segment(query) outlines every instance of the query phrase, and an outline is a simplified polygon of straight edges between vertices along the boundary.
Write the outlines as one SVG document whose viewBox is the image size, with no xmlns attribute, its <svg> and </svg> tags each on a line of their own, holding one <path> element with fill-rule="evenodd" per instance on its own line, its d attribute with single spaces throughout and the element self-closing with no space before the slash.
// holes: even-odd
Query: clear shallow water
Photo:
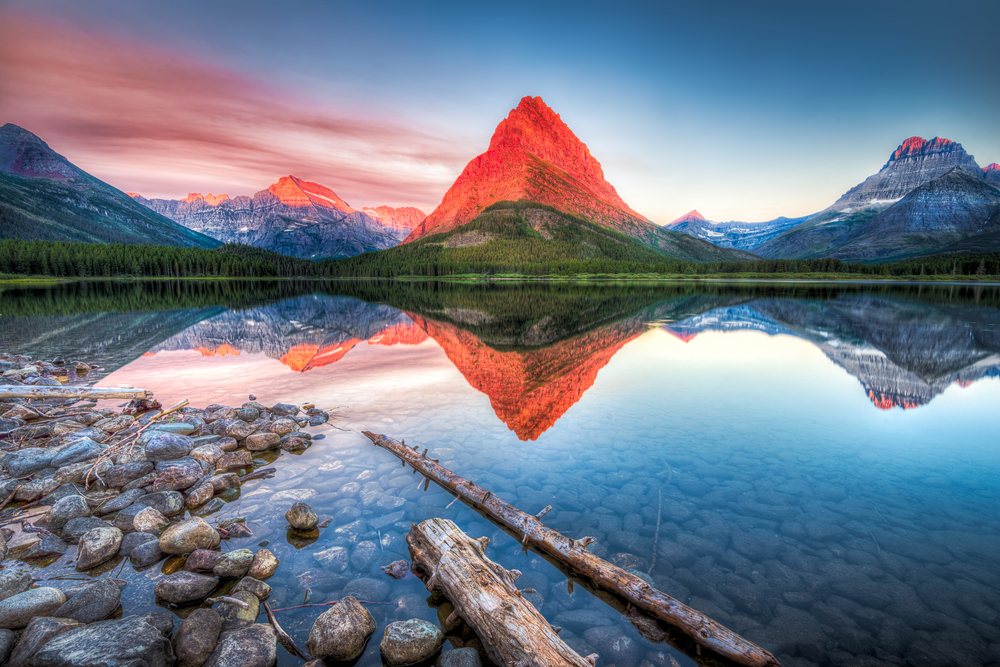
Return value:
<svg viewBox="0 0 1000 667">
<path fill-rule="evenodd" d="M 70 348 L 106 364 L 105 384 L 132 384 L 152 389 L 165 405 L 186 397 L 195 405 L 242 403 L 251 390 L 263 403 L 309 401 L 341 413 L 331 425 L 309 430 L 328 436 L 302 455 L 281 454 L 275 479 L 252 482 L 219 516 L 250 515 L 255 536 L 226 545 L 235 549 L 265 540 L 283 563 L 271 581 L 275 608 L 301 603 L 308 587 L 313 603 L 350 593 L 369 600 L 403 600 L 401 608 L 369 605 L 378 624 L 417 616 L 442 622 L 451 609 L 430 604 L 419 580 L 392 581 L 377 566 L 407 556 L 404 537 L 411 523 L 435 516 L 451 518 L 470 534 L 492 536 L 489 555 L 506 567 L 520 569 L 539 609 L 583 655 L 594 651 L 618 667 L 693 661 L 668 646 L 648 641 L 618 613 L 578 585 L 568 595 L 565 575 L 461 504 L 433 485 L 426 493 L 394 457 L 369 445 L 360 430 L 381 432 L 431 449 L 431 456 L 530 513 L 553 504 L 545 523 L 571 537 L 596 536 L 594 551 L 622 566 L 649 573 L 658 587 L 771 650 L 787 665 L 986 665 L 1000 660 L 1000 544 L 997 431 L 1000 420 L 1000 296 L 995 288 L 702 286 L 434 288 L 430 286 L 321 286 L 290 293 L 198 295 L 196 306 L 128 314 L 68 313 L 58 293 L 1 293 L 0 349 L 38 354 Z M 314 543 L 286 540 L 283 511 L 300 497 L 334 519 Z M 133 575 L 123 603 L 128 614 L 148 608 L 158 567 Z M 320 608 L 281 612 L 282 624 L 302 645 Z M 341 573 L 315 557 L 335 545 L 348 549 L 352 561 Z M 123 303 L 156 304 L 116 293 L 92 300 L 110 311 Z M 380 664 L 376 640 L 358 664 Z M 298 664 L 281 650 L 280 664 Z M 456 647 L 471 638 L 451 634 Z"/>
</svg>

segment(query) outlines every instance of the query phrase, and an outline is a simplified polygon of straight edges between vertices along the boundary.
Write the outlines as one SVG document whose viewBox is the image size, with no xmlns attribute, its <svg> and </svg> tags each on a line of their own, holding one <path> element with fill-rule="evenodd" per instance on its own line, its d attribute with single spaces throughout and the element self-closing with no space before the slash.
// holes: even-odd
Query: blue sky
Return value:
<svg viewBox="0 0 1000 667">
<path fill-rule="evenodd" d="M 1000 66 L 994 32 L 1000 21 L 1000 2 L 757 3 L 388 3 L 290 2 L 143 3 L 102 1 L 6 0 L 0 8 L 0 122 L 14 122 L 34 131 L 75 163 L 121 188 L 153 196 L 181 197 L 191 191 L 249 194 L 290 173 L 328 185 L 353 205 L 416 205 L 430 213 L 466 162 L 485 149 L 494 128 L 523 95 L 540 95 L 589 147 L 626 203 L 656 222 L 665 223 L 694 208 L 713 220 L 758 220 L 815 213 L 881 166 L 907 136 L 942 136 L 960 142 L 983 165 L 1000 160 Z"/>
</svg>

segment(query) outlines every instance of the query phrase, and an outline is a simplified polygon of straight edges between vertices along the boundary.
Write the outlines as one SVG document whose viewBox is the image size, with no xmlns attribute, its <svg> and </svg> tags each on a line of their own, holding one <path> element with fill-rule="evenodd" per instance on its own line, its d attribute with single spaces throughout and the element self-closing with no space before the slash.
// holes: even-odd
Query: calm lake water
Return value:
<svg viewBox="0 0 1000 667">
<path fill-rule="evenodd" d="M 368 429 L 426 448 L 445 465 L 532 514 L 551 504 L 545 523 L 571 537 L 596 536 L 596 554 L 651 578 L 657 587 L 775 653 L 784 665 L 1000 665 L 1000 455 L 1000 288 L 992 286 L 697 284 L 451 286 L 430 284 L 157 283 L 76 285 L 0 291 L 0 351 L 95 360 L 104 366 L 99 384 L 148 387 L 165 406 L 187 397 L 195 407 L 215 403 L 239 406 L 253 392 L 262 403 L 313 402 L 339 416 L 311 432 L 326 435 L 302 455 L 280 454 L 275 478 L 247 483 L 240 497 L 211 518 L 249 516 L 255 536 L 223 543 L 226 550 L 268 543 L 282 563 L 272 580 L 274 607 L 332 600 L 346 594 L 400 605 L 367 605 L 380 627 L 358 665 L 379 665 L 378 640 L 387 621 L 417 617 L 443 623 L 451 608 L 432 602 L 419 579 L 391 580 L 378 566 L 408 556 L 404 537 L 411 524 L 432 517 L 450 518 L 471 535 L 492 537 L 487 554 L 505 567 L 519 569 L 529 598 L 580 654 L 600 653 L 602 666 L 696 664 L 690 655 L 643 637 L 623 615 L 578 584 L 570 595 L 566 575 L 437 487 L 424 491 L 410 471 L 359 433 Z M 333 519 L 314 542 L 288 539 L 283 513 L 298 498 Z M 162 568 L 136 572 L 126 563 L 125 614 L 153 609 L 151 588 Z M 284 627 L 303 646 L 319 608 L 278 613 Z M 72 572 L 73 550 L 37 577 Z M 448 634 L 451 646 L 475 640 L 460 630 Z M 351 558 L 332 561 L 331 547 L 344 547 Z M 279 648 L 279 665 L 301 664 Z"/>
</svg>

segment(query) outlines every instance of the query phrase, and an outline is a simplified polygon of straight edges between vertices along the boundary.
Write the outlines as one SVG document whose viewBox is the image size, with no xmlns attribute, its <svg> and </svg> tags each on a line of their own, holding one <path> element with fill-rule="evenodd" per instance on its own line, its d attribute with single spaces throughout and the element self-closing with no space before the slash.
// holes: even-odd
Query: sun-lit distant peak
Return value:
<svg viewBox="0 0 1000 667">
<path fill-rule="evenodd" d="M 1000 164 L 996 163 L 992 163 L 984 167 L 984 172 L 995 171 L 1000 171 Z"/>
<path fill-rule="evenodd" d="M 297 177 L 290 175 L 281 178 L 267 189 L 284 204 L 288 206 L 299 207 L 316 206 L 335 209 L 347 213 L 355 212 L 350 206 L 332 190 L 320 184 L 303 180 Z"/>
<path fill-rule="evenodd" d="M 899 160 L 905 158 L 936 153 L 949 152 L 953 150 L 963 150 L 960 144 L 945 138 L 936 137 L 930 140 L 926 140 L 918 136 L 914 136 L 905 140 L 897 149 L 893 154 L 891 160 Z"/>
<path fill-rule="evenodd" d="M 708 221 L 696 210 L 692 210 L 673 221 L 667 224 L 668 226 L 692 221 Z"/>
<path fill-rule="evenodd" d="M 189 204 L 199 202 L 199 201 L 211 206 L 217 206 L 230 199 L 227 194 L 214 195 L 210 193 L 204 196 L 200 193 L 189 193 L 186 197 L 180 200 L 181 202 Z M 132 196 L 138 196 L 131 193 L 126 193 Z"/>
</svg>

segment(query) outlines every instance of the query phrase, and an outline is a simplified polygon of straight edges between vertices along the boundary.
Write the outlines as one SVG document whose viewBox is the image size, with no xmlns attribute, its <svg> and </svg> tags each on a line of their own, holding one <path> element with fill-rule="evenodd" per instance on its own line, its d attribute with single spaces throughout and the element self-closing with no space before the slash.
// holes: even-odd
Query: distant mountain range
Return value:
<svg viewBox="0 0 1000 667">
<path fill-rule="evenodd" d="M 957 143 L 940 137 L 929 140 L 911 136 L 897 148 L 880 171 L 849 190 L 828 208 L 816 214 L 794 220 L 785 218 L 763 223 L 712 223 L 687 214 L 667 226 L 726 247 L 737 247 L 768 258 L 798 259 L 832 257 L 848 260 L 885 260 L 948 252 L 986 252 L 1000 250 L 1000 168 L 995 162 L 984 169 Z"/>
<path fill-rule="evenodd" d="M 226 243 L 238 243 L 269 249 L 288 255 L 310 259 L 342 258 L 397 246 L 426 215 L 417 208 L 393 208 L 386 206 L 357 210 L 351 207 L 330 188 L 292 176 L 286 176 L 251 197 L 193 193 L 180 200 L 147 199 L 136 193 L 129 193 L 135 201 L 184 226 Z"/>
<path fill-rule="evenodd" d="M 36 135 L 16 125 L 8 123 L 0 127 L 0 238 L 37 239 L 60 241 L 148 244 L 213 248 L 221 245 L 218 241 L 176 223 L 136 203 L 125 193 L 83 171 L 54 151 Z"/>
</svg>

